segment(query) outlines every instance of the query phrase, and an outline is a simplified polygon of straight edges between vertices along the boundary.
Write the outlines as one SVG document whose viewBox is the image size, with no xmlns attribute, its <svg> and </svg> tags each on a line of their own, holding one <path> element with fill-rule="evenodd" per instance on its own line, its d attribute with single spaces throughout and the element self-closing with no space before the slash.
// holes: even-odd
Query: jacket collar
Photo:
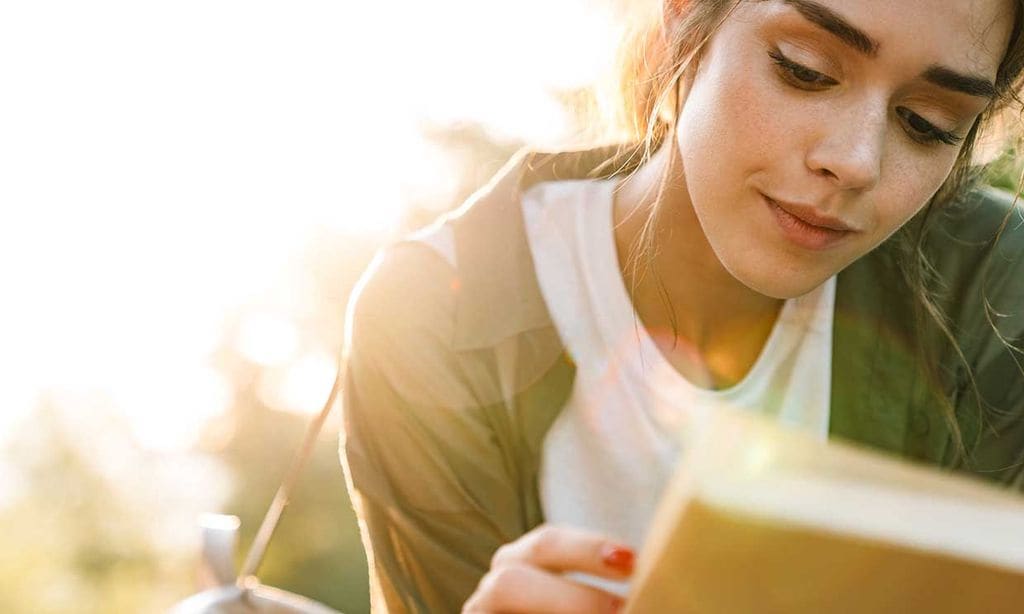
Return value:
<svg viewBox="0 0 1024 614">
<path fill-rule="evenodd" d="M 521 210 L 521 195 L 532 186 L 546 181 L 589 178 L 603 179 L 630 173 L 640 164 L 639 146 L 629 146 L 556 153 L 520 152 L 489 182 L 452 215 L 459 275 L 453 346 L 458 350 L 478 349 L 495 345 L 502 340 L 522 332 L 553 326 L 535 275 Z"/>
</svg>

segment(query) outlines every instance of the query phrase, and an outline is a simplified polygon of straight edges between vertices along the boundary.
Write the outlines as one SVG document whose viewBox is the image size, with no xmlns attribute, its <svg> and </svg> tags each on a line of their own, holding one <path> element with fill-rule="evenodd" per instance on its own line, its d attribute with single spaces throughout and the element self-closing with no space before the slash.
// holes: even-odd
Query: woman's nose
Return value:
<svg viewBox="0 0 1024 614">
<path fill-rule="evenodd" d="M 849 109 L 847 113 L 833 115 L 819 131 L 806 156 L 807 167 L 813 172 L 827 178 L 839 188 L 866 191 L 878 184 L 881 175 L 887 127 L 887 110 L 861 107 Z"/>
</svg>

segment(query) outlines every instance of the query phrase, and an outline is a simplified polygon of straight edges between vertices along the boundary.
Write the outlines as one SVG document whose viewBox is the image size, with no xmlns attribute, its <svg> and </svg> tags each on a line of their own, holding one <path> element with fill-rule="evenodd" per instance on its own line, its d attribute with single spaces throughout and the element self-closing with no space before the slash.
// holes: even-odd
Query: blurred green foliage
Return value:
<svg viewBox="0 0 1024 614">
<path fill-rule="evenodd" d="M 267 551 L 259 574 L 261 582 L 316 599 L 346 613 L 369 612 L 366 560 L 361 545 L 355 517 L 346 493 L 343 475 L 339 465 L 336 432 L 331 431 L 320 437 Z M 235 495 L 225 508 L 229 511 L 242 519 L 241 544 L 238 560 L 239 567 L 297 447 L 302 440 L 307 424 L 303 417 L 256 406 L 245 414 L 231 443 L 223 452 L 222 457 L 234 470 L 236 481 Z"/>
<path fill-rule="evenodd" d="M 989 165 L 984 176 L 984 182 L 1012 193 L 1020 192 L 1021 188 L 1022 171 L 1024 171 L 1024 160 L 1016 149 L 1008 149 Z"/>
</svg>

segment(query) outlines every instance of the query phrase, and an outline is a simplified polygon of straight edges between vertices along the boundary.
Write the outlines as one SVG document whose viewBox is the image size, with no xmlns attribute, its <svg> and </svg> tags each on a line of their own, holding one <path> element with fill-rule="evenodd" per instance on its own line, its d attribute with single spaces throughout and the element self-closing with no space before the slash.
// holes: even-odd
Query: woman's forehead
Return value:
<svg viewBox="0 0 1024 614">
<path fill-rule="evenodd" d="M 854 3 L 843 0 L 758 0 L 754 2 L 741 2 L 738 13 L 752 12 L 766 18 L 792 17 L 804 20 L 857 51 L 873 57 L 930 56 L 972 71 L 994 75 L 1004 55 L 1013 28 L 1018 2 L 1014 0 L 863 0 Z"/>
</svg>

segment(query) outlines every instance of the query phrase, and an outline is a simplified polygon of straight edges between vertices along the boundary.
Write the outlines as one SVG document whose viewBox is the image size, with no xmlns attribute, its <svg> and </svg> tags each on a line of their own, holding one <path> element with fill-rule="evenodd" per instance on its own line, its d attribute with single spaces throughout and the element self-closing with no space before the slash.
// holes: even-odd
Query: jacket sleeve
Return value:
<svg viewBox="0 0 1024 614">
<path fill-rule="evenodd" d="M 456 271 L 440 256 L 422 244 L 404 243 L 383 252 L 362 279 L 348 310 L 344 396 L 344 429 L 340 448 L 347 484 L 358 518 L 370 569 L 371 602 L 374 612 L 458 612 L 488 568 L 493 552 L 520 532 L 508 511 L 517 509 L 514 479 L 495 432 L 501 431 L 500 404 L 489 403 L 480 393 L 479 377 L 451 347 L 457 284 Z"/>
</svg>

